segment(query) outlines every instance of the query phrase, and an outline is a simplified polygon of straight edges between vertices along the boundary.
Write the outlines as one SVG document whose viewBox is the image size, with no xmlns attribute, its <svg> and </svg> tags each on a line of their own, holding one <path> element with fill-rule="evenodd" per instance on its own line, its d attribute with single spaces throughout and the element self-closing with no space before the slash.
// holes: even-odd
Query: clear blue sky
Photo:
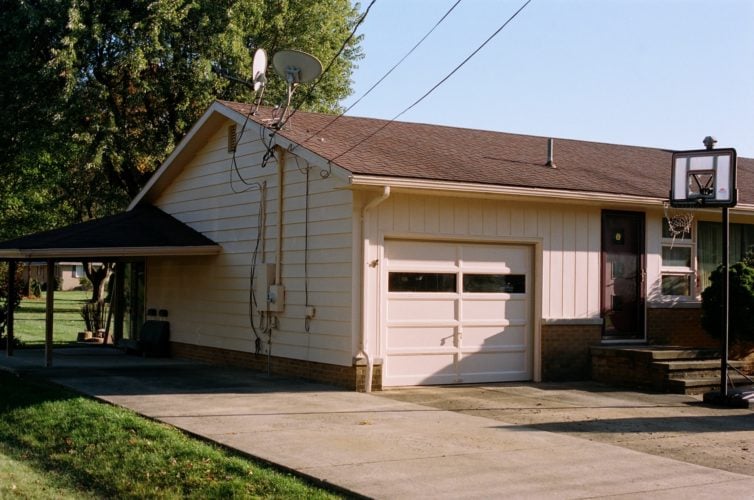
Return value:
<svg viewBox="0 0 754 500">
<path fill-rule="evenodd" d="M 402 116 L 400 120 L 564 138 L 675 149 L 699 149 L 705 135 L 715 135 L 719 147 L 736 147 L 740 156 L 754 158 L 754 0 L 533 0 L 516 19 L 456 74 L 420 104 Z M 525 0 L 463 0 L 417 51 L 348 114 L 391 119 L 430 89 L 476 48 L 522 5 Z M 343 103 L 348 106 L 395 64 L 439 19 L 456 0 L 377 0 L 360 30 L 365 57 L 353 75 L 354 96 Z M 370 0 L 362 0 L 362 12 Z"/>
</svg>

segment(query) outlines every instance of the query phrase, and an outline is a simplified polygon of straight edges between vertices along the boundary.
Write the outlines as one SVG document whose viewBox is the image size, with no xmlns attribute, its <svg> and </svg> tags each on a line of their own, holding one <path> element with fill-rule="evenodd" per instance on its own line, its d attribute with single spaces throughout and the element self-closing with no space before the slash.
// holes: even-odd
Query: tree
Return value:
<svg viewBox="0 0 754 500">
<path fill-rule="evenodd" d="M 0 0 L 3 15 L 0 24 L 0 41 L 5 49 L 0 71 L 4 83 L 0 103 L 4 112 L 0 128 L 0 236 L 5 238 L 67 222 L 75 222 L 114 213 L 135 196 L 170 151 L 214 98 L 249 101 L 252 95 L 246 87 L 223 80 L 210 71 L 214 62 L 234 73 L 249 77 L 253 50 L 261 46 L 271 54 L 284 47 L 311 52 L 327 64 L 338 52 L 357 20 L 358 10 L 347 0 L 57 0 L 26 2 Z M 350 93 L 350 72 L 361 55 L 358 37 L 353 38 L 314 92 L 298 92 L 304 109 L 337 112 L 339 102 Z M 282 80 L 271 77 L 265 96 L 268 103 L 281 103 L 285 92 Z"/>
<path fill-rule="evenodd" d="M 9 293 L 9 267 L 7 262 L 0 262 L 0 348 L 5 348 L 6 345 L 5 330 L 8 317 L 8 309 L 9 305 L 15 311 L 21 303 L 23 292 L 23 266 L 18 266 L 14 277 L 15 293 L 12 297 Z"/>
<path fill-rule="evenodd" d="M 92 283 L 92 296 L 90 300 L 92 303 L 104 301 L 105 297 L 105 286 L 113 271 L 115 266 L 113 263 L 104 263 L 96 265 L 88 261 L 81 262 L 82 263 L 86 277 Z"/>
</svg>

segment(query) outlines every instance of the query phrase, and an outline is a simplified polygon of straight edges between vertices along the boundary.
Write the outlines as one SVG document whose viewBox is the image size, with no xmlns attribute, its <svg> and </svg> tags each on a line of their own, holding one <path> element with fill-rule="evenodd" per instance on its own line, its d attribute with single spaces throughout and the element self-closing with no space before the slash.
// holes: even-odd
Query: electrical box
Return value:
<svg viewBox="0 0 754 500">
<path fill-rule="evenodd" d="M 285 289 L 283 285 L 273 285 L 269 287 L 267 297 L 267 310 L 271 312 L 283 312 L 285 304 Z"/>
</svg>

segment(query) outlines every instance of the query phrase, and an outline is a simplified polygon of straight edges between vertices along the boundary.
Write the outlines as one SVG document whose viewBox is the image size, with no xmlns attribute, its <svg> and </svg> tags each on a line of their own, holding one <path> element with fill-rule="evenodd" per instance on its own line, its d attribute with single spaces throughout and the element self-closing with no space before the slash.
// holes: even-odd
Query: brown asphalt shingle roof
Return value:
<svg viewBox="0 0 754 500">
<path fill-rule="evenodd" d="M 343 116 L 336 120 L 334 116 L 298 111 L 278 134 L 297 143 L 354 174 L 410 178 L 523 187 L 634 195 L 655 198 L 667 198 L 670 185 L 671 150 L 562 139 L 554 139 L 554 169 L 546 166 L 548 138 L 507 133 L 403 122 L 392 122 L 385 126 L 386 120 Z M 739 202 L 754 203 L 754 159 L 739 158 L 738 165 Z M 250 105 L 221 100 L 223 105 L 245 115 L 250 111 Z M 260 108 L 260 112 L 250 118 L 267 126 L 271 117 L 269 108 Z"/>
</svg>

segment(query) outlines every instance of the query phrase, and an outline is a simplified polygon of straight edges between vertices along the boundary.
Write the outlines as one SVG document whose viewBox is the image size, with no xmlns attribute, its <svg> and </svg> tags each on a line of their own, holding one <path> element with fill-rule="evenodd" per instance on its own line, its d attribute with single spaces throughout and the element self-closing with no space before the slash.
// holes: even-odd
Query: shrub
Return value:
<svg viewBox="0 0 754 500">
<path fill-rule="evenodd" d="M 730 277 L 729 300 L 730 305 L 729 322 L 729 338 L 731 342 L 746 340 L 754 340 L 754 267 L 747 263 L 753 262 L 748 258 L 730 267 Z M 702 313 L 701 320 L 703 328 L 711 335 L 719 338 L 721 334 L 723 276 L 721 265 L 710 276 L 710 286 L 702 292 Z"/>
<path fill-rule="evenodd" d="M 83 277 L 79 278 L 79 288 L 83 291 L 91 291 L 93 287 L 91 281 L 86 277 Z"/>
</svg>

